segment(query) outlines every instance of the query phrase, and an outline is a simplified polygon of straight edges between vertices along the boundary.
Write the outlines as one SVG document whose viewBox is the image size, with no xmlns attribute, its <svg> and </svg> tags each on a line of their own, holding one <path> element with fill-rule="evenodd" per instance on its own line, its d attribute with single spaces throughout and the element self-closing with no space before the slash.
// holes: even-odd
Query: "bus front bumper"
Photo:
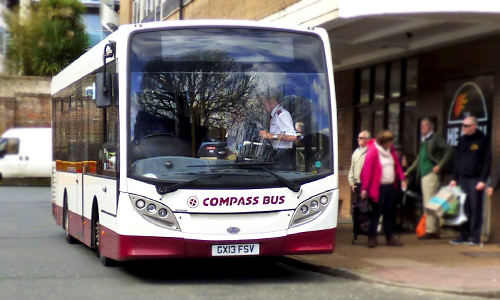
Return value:
<svg viewBox="0 0 500 300">
<path fill-rule="evenodd" d="M 100 227 L 105 234 L 101 236 L 100 247 L 101 254 L 112 259 L 122 261 L 126 260 L 149 259 L 178 258 L 191 258 L 212 257 L 212 245 L 253 244 L 259 244 L 260 250 L 258 256 L 275 256 L 309 254 L 327 254 L 333 252 L 335 245 L 335 240 L 336 228 L 331 229 L 293 234 L 281 237 L 264 239 L 212 241 L 208 240 L 198 240 L 178 238 L 138 236 L 133 236 L 121 235 L 109 229 Z"/>
</svg>

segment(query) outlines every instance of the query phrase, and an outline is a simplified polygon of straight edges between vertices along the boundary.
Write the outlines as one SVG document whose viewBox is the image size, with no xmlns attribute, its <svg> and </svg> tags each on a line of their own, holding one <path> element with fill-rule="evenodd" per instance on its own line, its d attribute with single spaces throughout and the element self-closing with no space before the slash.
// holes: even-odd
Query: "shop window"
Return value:
<svg viewBox="0 0 500 300">
<path fill-rule="evenodd" d="M 371 130 L 370 121 L 370 110 L 368 109 L 360 109 L 358 112 L 358 127 L 360 132 L 364 130 Z"/>
<path fill-rule="evenodd" d="M 401 62 L 398 61 L 396 62 L 391 63 L 390 76 L 390 89 L 389 94 L 391 98 L 400 98 L 401 96 Z"/>
<path fill-rule="evenodd" d="M 415 154 L 416 148 L 416 136 L 417 128 L 416 111 L 417 105 L 416 101 L 409 101 L 404 103 L 404 113 L 403 117 L 404 121 L 403 128 L 411 130 L 405 130 L 402 139 L 402 143 L 403 149 L 406 153 L 410 153 Z"/>
<path fill-rule="evenodd" d="M 370 72 L 371 72 L 370 68 L 366 68 L 361 71 L 360 86 L 360 98 L 359 102 L 362 103 L 369 103 L 370 97 Z"/>
<path fill-rule="evenodd" d="M 407 59 L 406 74 L 406 95 L 408 95 L 415 94 L 418 88 L 418 63 L 417 59 L 409 59 L 408 61 Z"/>
<path fill-rule="evenodd" d="M 395 143 L 400 143 L 400 135 L 399 137 L 400 129 L 400 110 L 401 104 L 399 103 L 393 103 L 388 106 L 388 130 L 392 131 L 394 133 L 395 139 Z"/>
<path fill-rule="evenodd" d="M 358 71 L 356 79 L 357 95 L 358 96 L 356 116 L 356 133 L 365 130 L 369 130 L 374 137 L 382 130 L 387 129 L 393 132 L 395 136 L 395 142 L 401 145 L 404 152 L 411 153 L 415 152 L 417 133 L 416 108 L 416 94 L 418 87 L 418 60 L 414 58 L 389 62 L 364 68 Z"/>
<path fill-rule="evenodd" d="M 384 129 L 384 111 L 385 110 L 381 109 L 373 112 L 373 130 L 372 134 L 375 136 L 381 131 Z"/>
<path fill-rule="evenodd" d="M 378 65 L 375 69 L 375 78 L 374 97 L 374 101 L 383 101 L 385 98 L 386 75 L 386 66 L 384 65 Z"/>
</svg>

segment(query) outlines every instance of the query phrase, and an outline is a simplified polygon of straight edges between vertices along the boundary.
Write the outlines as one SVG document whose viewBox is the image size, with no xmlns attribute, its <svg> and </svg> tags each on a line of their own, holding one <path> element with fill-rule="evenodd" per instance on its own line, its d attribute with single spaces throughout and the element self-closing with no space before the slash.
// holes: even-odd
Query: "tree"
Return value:
<svg viewBox="0 0 500 300">
<path fill-rule="evenodd" d="M 7 16 L 7 23 L 10 29 L 11 39 L 7 54 L 8 66 L 11 70 L 19 75 L 52 76 L 58 73 L 87 50 L 89 43 L 89 38 L 81 21 L 81 16 L 85 9 L 84 5 L 77 0 L 41 0 L 38 6 L 32 8 L 28 21 L 22 20 L 17 12 Z"/>
<path fill-rule="evenodd" d="M 6 13 L 5 18 L 9 28 L 11 39 L 8 48 L 6 60 L 6 67 L 17 75 L 34 75 L 32 49 L 36 46 L 36 42 L 42 34 L 37 20 L 38 16 L 32 10 L 26 19 L 21 18 L 19 9 L 15 9 L 13 13 Z"/>
<path fill-rule="evenodd" d="M 247 102 L 257 84 L 257 78 L 246 68 L 241 66 L 224 51 L 204 50 L 177 56 L 158 57 L 148 62 L 144 68 L 144 78 L 141 85 L 142 93 L 139 97 L 138 103 L 142 111 L 147 112 L 158 117 L 175 120 L 176 125 L 186 123 L 183 119 L 189 121 L 193 148 L 195 144 L 195 133 L 196 127 L 201 125 L 218 131 L 222 140 L 224 136 L 224 130 L 239 118 L 241 118 Z"/>
</svg>

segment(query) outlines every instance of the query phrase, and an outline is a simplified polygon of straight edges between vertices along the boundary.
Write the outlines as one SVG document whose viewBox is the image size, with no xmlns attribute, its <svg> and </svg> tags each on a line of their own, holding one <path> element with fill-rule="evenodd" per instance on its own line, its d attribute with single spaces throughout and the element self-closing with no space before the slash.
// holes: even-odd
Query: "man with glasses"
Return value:
<svg viewBox="0 0 500 300">
<path fill-rule="evenodd" d="M 468 243 L 473 246 L 480 245 L 480 238 L 483 220 L 483 194 L 490 171 L 491 159 L 491 154 L 490 143 L 487 137 L 479 130 L 477 130 L 477 118 L 472 115 L 464 119 L 462 126 L 462 130 L 463 136 L 460 137 L 456 150 L 456 161 L 453 175 L 453 179 L 450 183 L 450 187 L 460 186 L 463 192 L 467 195 L 464 208 L 468 220 L 460 226 L 461 235 L 450 243 L 455 245 Z"/>
<path fill-rule="evenodd" d="M 358 136 L 358 143 L 359 147 L 356 149 L 352 155 L 352 161 L 348 179 L 352 190 L 356 195 L 360 195 L 359 189 L 361 185 L 360 182 L 360 176 L 361 170 L 363 166 L 367 150 L 367 143 L 371 137 L 369 131 L 361 131 Z"/>
<path fill-rule="evenodd" d="M 449 164 L 453 158 L 453 149 L 442 136 L 434 132 L 435 124 L 431 118 L 426 117 L 421 120 L 421 136 L 422 134 L 421 146 L 417 157 L 412 165 L 405 174 L 406 178 L 413 175 L 416 176 L 416 180 L 421 183 L 422 194 L 424 207 L 432 198 L 437 193 L 440 186 L 442 172 Z M 426 213 L 426 234 L 420 237 L 419 240 L 439 239 L 439 218 Z"/>
</svg>

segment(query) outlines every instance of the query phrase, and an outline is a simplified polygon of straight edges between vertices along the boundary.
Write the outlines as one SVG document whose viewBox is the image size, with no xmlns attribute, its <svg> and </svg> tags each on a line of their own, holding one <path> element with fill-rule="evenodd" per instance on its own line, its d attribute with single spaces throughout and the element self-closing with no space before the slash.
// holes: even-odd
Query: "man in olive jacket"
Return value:
<svg viewBox="0 0 500 300">
<path fill-rule="evenodd" d="M 422 137 L 420 150 L 418 155 L 411 167 L 407 171 L 406 176 L 416 176 L 416 180 L 420 180 L 421 184 L 423 199 L 423 205 L 425 206 L 439 190 L 443 170 L 451 163 L 454 155 L 454 150 L 445 140 L 442 136 L 434 132 L 435 126 L 434 121 L 426 117 L 421 120 L 421 131 Z M 418 238 L 422 240 L 431 239 L 439 239 L 439 219 L 432 215 L 426 213 L 426 234 Z"/>
</svg>

